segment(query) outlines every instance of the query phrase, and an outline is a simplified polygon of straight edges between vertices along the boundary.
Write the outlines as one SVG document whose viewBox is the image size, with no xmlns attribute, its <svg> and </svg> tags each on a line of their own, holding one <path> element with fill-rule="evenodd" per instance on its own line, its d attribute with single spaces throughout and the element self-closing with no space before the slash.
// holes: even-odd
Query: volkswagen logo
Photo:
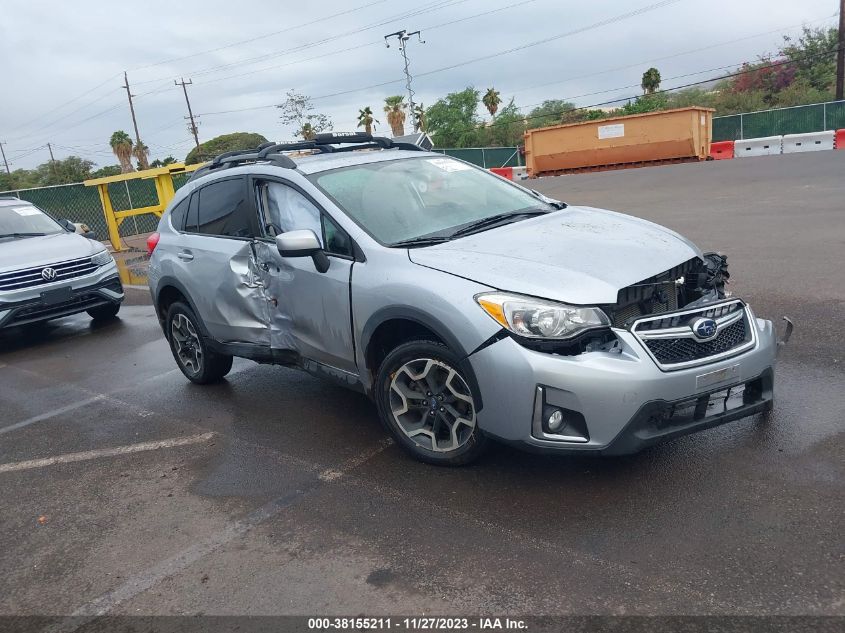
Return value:
<svg viewBox="0 0 845 633">
<path fill-rule="evenodd" d="M 712 339 L 716 335 L 718 328 L 716 321 L 714 319 L 701 317 L 695 320 L 691 325 L 692 332 L 697 339 L 702 340 L 707 340 Z"/>
<path fill-rule="evenodd" d="M 57 276 L 57 272 L 53 268 L 47 267 L 42 270 L 41 273 L 42 278 L 46 281 L 50 281 L 55 280 Z"/>
</svg>

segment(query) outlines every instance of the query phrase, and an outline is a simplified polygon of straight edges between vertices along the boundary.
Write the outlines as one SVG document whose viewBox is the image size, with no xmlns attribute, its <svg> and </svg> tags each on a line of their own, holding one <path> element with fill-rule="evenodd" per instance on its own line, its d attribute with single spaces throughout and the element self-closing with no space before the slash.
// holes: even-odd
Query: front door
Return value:
<svg viewBox="0 0 845 633">
<path fill-rule="evenodd" d="M 317 204 L 292 184 L 274 180 L 263 181 L 255 180 L 254 185 L 260 211 L 259 216 L 266 227 L 267 237 L 256 241 L 257 262 L 264 285 L 269 313 L 271 347 L 282 350 L 293 350 L 305 359 L 356 374 L 356 369 L 350 310 L 350 283 L 354 260 L 350 238 Z M 310 257 L 281 257 L 271 235 L 301 229 L 314 230 L 331 261 L 328 272 L 319 273 Z"/>
</svg>

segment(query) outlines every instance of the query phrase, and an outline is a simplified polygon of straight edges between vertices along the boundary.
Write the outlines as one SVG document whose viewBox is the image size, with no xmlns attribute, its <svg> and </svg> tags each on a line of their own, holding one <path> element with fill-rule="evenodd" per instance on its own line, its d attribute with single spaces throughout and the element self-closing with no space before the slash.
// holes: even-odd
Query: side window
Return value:
<svg viewBox="0 0 845 633">
<path fill-rule="evenodd" d="M 185 221 L 188 209 L 190 196 L 186 198 L 177 204 L 172 210 L 170 214 L 170 221 L 173 227 L 178 231 L 183 231 L 184 229 Z"/>
<path fill-rule="evenodd" d="M 270 182 L 266 184 L 265 209 L 265 220 L 277 226 L 283 233 L 293 230 L 312 229 L 318 237 L 322 236 L 320 216 L 321 212 L 311 201 L 294 188 L 275 182 Z"/>
<path fill-rule="evenodd" d="M 325 239 L 325 248 L 328 253 L 348 257 L 354 257 L 351 239 L 345 231 L 335 223 L 333 219 L 326 215 L 323 215 L 323 228 Z"/>
<path fill-rule="evenodd" d="M 244 178 L 234 178 L 213 182 L 199 190 L 198 214 L 196 231 L 201 234 L 245 238 L 253 236 L 253 225 L 249 203 L 247 199 Z"/>
<path fill-rule="evenodd" d="M 184 230 L 188 232 L 197 232 L 198 216 L 198 208 L 199 196 L 198 192 L 194 192 L 191 196 Z"/>
</svg>

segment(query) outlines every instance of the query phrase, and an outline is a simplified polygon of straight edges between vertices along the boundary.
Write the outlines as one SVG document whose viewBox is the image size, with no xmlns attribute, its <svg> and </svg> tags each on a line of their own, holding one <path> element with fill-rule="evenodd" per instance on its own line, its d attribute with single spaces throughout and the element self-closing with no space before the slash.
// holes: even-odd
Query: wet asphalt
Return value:
<svg viewBox="0 0 845 633">
<path fill-rule="evenodd" d="M 224 383 L 203 388 L 189 384 L 178 372 L 149 305 L 125 305 L 116 322 L 94 328 L 86 315 L 56 321 L 38 330 L 0 332 L 0 614 L 523 614 L 845 614 L 845 494 L 845 336 L 845 151 L 813 154 L 670 166 L 537 180 L 530 185 L 569 202 L 611 208 L 666 224 L 708 249 L 728 252 L 734 292 L 748 299 L 759 317 L 793 317 L 797 331 L 778 363 L 775 412 L 676 440 L 625 458 L 545 457 L 496 446 L 479 462 L 463 469 L 440 469 L 414 462 L 391 444 L 365 397 L 296 371 L 238 360 Z M 138 452 L 103 451 L 141 444 Z M 57 456 L 60 463 L 31 462 Z"/>
</svg>

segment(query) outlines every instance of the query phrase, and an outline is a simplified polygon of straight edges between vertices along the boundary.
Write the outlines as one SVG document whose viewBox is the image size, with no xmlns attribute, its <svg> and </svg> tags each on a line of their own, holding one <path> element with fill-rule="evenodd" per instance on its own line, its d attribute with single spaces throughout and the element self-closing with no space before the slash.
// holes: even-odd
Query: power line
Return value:
<svg viewBox="0 0 845 633">
<path fill-rule="evenodd" d="M 661 0 L 661 1 L 579 28 L 505 50 L 424 72 L 416 74 L 416 77 L 428 76 L 481 61 L 508 54 L 599 28 L 650 12 L 677 3 L 683 0 Z M 374 84 L 312 97 L 312 101 L 355 93 L 382 87 L 402 82 L 402 79 L 395 79 Z M 203 113 L 209 115 L 226 114 L 235 112 L 260 110 L 275 107 L 276 103 L 268 105 L 214 112 Z"/>
</svg>

